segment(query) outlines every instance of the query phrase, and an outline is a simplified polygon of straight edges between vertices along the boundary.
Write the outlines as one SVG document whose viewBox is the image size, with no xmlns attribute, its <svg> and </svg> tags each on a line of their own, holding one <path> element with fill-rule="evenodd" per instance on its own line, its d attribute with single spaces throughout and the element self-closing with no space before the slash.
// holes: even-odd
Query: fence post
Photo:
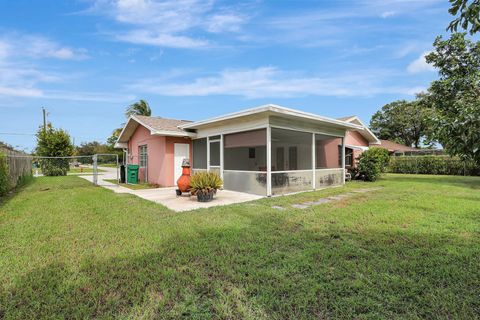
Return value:
<svg viewBox="0 0 480 320">
<path fill-rule="evenodd" d="M 93 160 L 93 183 L 95 186 L 98 185 L 98 181 L 97 166 L 97 156 L 96 154 L 92 156 Z"/>
</svg>

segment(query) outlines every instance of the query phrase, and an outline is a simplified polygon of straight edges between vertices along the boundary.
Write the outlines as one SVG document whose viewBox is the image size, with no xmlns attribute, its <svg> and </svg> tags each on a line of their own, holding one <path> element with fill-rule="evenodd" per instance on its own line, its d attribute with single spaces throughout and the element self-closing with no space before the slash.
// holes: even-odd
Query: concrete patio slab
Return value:
<svg viewBox="0 0 480 320">
<path fill-rule="evenodd" d="M 261 196 L 226 190 L 218 190 L 213 201 L 205 203 L 198 202 L 196 197 L 192 196 L 184 196 L 176 197 L 175 187 L 167 188 L 162 188 L 135 190 L 120 186 L 104 180 L 116 179 L 117 175 L 115 168 L 98 167 L 105 171 L 98 174 L 98 182 L 99 186 L 106 188 L 115 192 L 116 193 L 126 193 L 135 195 L 143 199 L 160 204 L 174 211 L 179 212 L 211 207 L 228 205 L 256 200 L 264 198 Z M 93 175 L 80 177 L 83 178 L 93 183 Z"/>
</svg>

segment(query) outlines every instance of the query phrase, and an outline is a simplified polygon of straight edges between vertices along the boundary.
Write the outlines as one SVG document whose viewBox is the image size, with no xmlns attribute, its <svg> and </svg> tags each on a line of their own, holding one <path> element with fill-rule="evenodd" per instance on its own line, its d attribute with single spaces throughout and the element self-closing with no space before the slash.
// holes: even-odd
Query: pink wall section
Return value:
<svg viewBox="0 0 480 320">
<path fill-rule="evenodd" d="M 348 131 L 346 137 L 346 145 L 354 146 L 367 147 L 369 146 L 369 142 L 358 132 L 354 131 Z M 353 167 L 356 167 L 358 164 L 358 160 L 355 160 L 364 152 L 361 150 L 354 149 L 353 152 L 353 163 L 354 163 Z"/>
<path fill-rule="evenodd" d="M 317 141 L 317 168 L 335 168 L 339 167 L 338 152 L 338 146 L 341 145 L 341 139 L 333 139 L 327 140 Z M 368 141 L 358 132 L 354 131 L 348 131 L 346 135 L 345 142 L 346 145 L 355 146 L 368 147 L 369 145 Z M 354 166 L 356 166 L 357 162 L 355 159 L 358 158 L 363 151 L 354 149 Z"/>
<path fill-rule="evenodd" d="M 190 158 L 192 154 L 192 147 L 191 140 L 187 138 L 166 137 L 164 136 L 151 135 L 150 131 L 143 126 L 139 125 L 135 132 L 130 139 L 128 144 L 130 156 L 127 163 L 135 164 L 139 164 L 139 147 L 143 145 L 147 145 L 148 163 L 148 182 L 160 185 L 160 186 L 165 187 L 173 186 L 177 183 L 174 180 L 174 143 L 186 143 L 190 144 Z M 139 172 L 139 177 L 143 183 L 144 171 Z"/>
<path fill-rule="evenodd" d="M 361 146 L 368 147 L 369 145 L 368 141 L 358 132 L 354 131 L 348 131 L 346 137 L 345 144 L 348 145 L 357 146 Z"/>
<path fill-rule="evenodd" d="M 339 168 L 339 153 L 338 146 L 342 144 L 342 138 L 334 138 L 336 139 L 320 140 L 316 142 L 316 154 L 317 152 L 316 159 L 316 165 L 317 169 L 332 168 Z"/>
</svg>

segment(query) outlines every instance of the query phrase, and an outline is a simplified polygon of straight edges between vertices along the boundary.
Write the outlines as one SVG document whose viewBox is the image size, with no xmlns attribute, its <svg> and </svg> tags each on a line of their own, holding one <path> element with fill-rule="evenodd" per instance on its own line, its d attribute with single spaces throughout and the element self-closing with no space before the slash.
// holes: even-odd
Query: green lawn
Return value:
<svg viewBox="0 0 480 320">
<path fill-rule="evenodd" d="M 76 177 L 41 177 L 0 206 L 0 319 L 80 318 L 203 319 L 420 319 L 474 319 L 480 317 L 480 178 L 436 176 L 390 175 L 374 184 L 351 182 L 345 187 L 193 212 L 174 213 L 163 207 L 126 194 L 116 194 Z M 271 205 L 286 206 L 353 189 L 376 186 L 383 189 L 307 209 L 274 210 Z"/>
<path fill-rule="evenodd" d="M 88 174 L 93 174 L 93 168 L 89 168 L 83 167 L 82 168 L 78 167 L 71 167 L 67 173 L 69 175 Z M 33 174 L 42 174 L 42 170 L 39 168 L 35 168 L 31 170 Z M 105 172 L 105 170 L 100 169 L 96 170 L 100 173 Z"/>
</svg>

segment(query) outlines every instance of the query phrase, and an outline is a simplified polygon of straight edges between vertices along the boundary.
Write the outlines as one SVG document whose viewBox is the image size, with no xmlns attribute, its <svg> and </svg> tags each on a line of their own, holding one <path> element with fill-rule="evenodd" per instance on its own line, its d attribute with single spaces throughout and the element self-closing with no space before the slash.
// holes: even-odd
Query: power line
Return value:
<svg viewBox="0 0 480 320">
<path fill-rule="evenodd" d="M 25 133 L 18 133 L 4 132 L 0 132 L 0 135 L 21 135 L 30 136 L 34 136 L 37 134 Z"/>
</svg>

